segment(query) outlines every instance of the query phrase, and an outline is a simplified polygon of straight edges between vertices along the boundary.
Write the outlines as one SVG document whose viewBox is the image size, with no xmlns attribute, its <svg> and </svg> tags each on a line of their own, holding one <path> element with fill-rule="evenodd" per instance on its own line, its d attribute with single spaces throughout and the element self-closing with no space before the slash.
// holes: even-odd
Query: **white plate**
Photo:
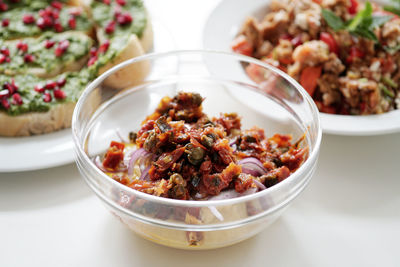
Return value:
<svg viewBox="0 0 400 267">
<path fill-rule="evenodd" d="M 253 0 L 249 1 L 237 0 L 223 0 L 214 10 L 209 17 L 205 25 L 203 32 L 203 45 L 205 49 L 209 49 L 223 51 L 231 51 L 230 46 L 232 41 L 237 34 L 246 18 L 254 13 L 259 18 L 264 14 L 269 2 L 268 0 Z M 375 135 L 392 133 L 400 131 L 400 110 L 396 110 L 385 114 L 362 116 L 352 116 L 336 115 L 321 113 L 321 121 L 323 132 L 328 134 L 361 136 L 362 135 Z"/>
<path fill-rule="evenodd" d="M 4 137 L 0 137 L 0 172 L 12 172 L 36 170 L 64 165 L 74 161 L 72 134 L 70 129 L 63 130 L 48 134 L 28 137 L 18 137 L 12 138 Z M 175 49 L 175 44 L 168 29 L 164 26 L 162 22 L 156 20 L 152 20 L 154 35 L 154 52 L 161 52 Z"/>
</svg>

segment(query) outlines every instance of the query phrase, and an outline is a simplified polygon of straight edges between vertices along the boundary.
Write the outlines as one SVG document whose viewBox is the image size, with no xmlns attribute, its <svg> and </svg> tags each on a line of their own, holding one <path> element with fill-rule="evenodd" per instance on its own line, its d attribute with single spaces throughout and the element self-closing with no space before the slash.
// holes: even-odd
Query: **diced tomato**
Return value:
<svg viewBox="0 0 400 267">
<path fill-rule="evenodd" d="M 353 15 L 357 13 L 358 4 L 357 0 L 350 0 L 351 5 L 348 8 L 348 12 Z"/>
<path fill-rule="evenodd" d="M 349 55 L 346 60 L 347 63 L 350 64 L 354 61 L 355 58 L 360 58 L 364 57 L 364 52 L 362 51 L 356 47 L 351 47 L 350 50 Z"/>
<path fill-rule="evenodd" d="M 314 2 L 320 5 L 321 3 L 322 5 L 322 0 L 311 0 Z"/>
<path fill-rule="evenodd" d="M 247 39 L 242 35 L 240 35 L 234 40 L 231 46 L 233 51 L 247 56 L 251 56 L 253 52 L 253 47 Z"/>
<path fill-rule="evenodd" d="M 337 56 L 339 53 L 339 48 L 336 41 L 331 34 L 330 34 L 326 32 L 321 32 L 320 36 L 320 40 L 324 42 L 329 46 L 330 52 L 332 52 L 336 54 Z"/>
<path fill-rule="evenodd" d="M 293 59 L 291 58 L 283 58 L 279 60 L 280 63 L 285 65 L 289 65 L 289 64 L 293 63 Z"/>
<path fill-rule="evenodd" d="M 126 146 L 122 143 L 112 141 L 103 161 L 103 165 L 105 168 L 114 170 L 124 158 L 124 154 L 123 151 L 125 147 Z"/>
<path fill-rule="evenodd" d="M 336 113 L 336 108 L 332 106 L 328 106 L 324 105 L 321 101 L 315 101 L 316 104 L 320 112 L 332 114 L 336 114 L 337 112 Z"/>
<path fill-rule="evenodd" d="M 386 58 L 384 59 L 381 58 L 380 60 L 383 72 L 384 73 L 392 73 L 394 70 L 395 72 L 396 66 L 394 62 L 393 63 L 393 59 L 390 55 L 386 55 Z"/>
<path fill-rule="evenodd" d="M 259 83 L 265 80 L 263 73 L 263 72 L 260 66 L 252 63 L 251 63 L 245 68 L 246 72 L 254 82 Z"/>
<path fill-rule="evenodd" d="M 314 96 L 313 95 L 317 86 L 317 82 L 319 77 L 321 76 L 322 69 L 321 65 L 317 67 L 307 67 L 302 71 L 300 79 L 300 83 L 304 88 L 310 95 L 310 96 Z"/>
</svg>

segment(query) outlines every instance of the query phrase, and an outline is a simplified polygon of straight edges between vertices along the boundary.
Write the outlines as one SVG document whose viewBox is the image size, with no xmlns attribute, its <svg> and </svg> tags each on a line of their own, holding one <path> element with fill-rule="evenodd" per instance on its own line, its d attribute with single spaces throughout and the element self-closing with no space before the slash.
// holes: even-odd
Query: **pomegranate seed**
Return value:
<svg viewBox="0 0 400 267">
<path fill-rule="evenodd" d="M 58 20 L 56 20 L 54 24 L 55 31 L 58 32 L 62 32 L 63 30 L 63 26 L 62 26 L 60 21 Z"/>
<path fill-rule="evenodd" d="M 61 78 L 57 81 L 57 85 L 60 87 L 63 87 L 66 83 L 66 79 L 65 78 Z"/>
<path fill-rule="evenodd" d="M 12 99 L 13 97 L 13 102 L 12 102 L 15 106 L 15 104 L 18 105 L 22 105 L 23 103 L 23 101 L 19 93 L 15 93 L 14 95 L 13 93 Z"/>
<path fill-rule="evenodd" d="M 59 10 L 61 10 L 63 5 L 62 4 L 62 3 L 57 1 L 53 1 L 51 4 L 51 6 Z"/>
<path fill-rule="evenodd" d="M 90 66 L 92 65 L 97 61 L 98 57 L 96 56 L 94 56 L 90 58 L 87 65 Z"/>
<path fill-rule="evenodd" d="M 47 103 L 50 102 L 51 102 L 52 98 L 51 94 L 49 93 L 44 93 L 43 96 L 43 101 Z"/>
<path fill-rule="evenodd" d="M 44 23 L 46 27 L 50 27 L 53 26 L 53 21 L 51 17 L 49 16 L 45 16 L 44 18 L 43 16 Z"/>
<path fill-rule="evenodd" d="M 97 50 L 95 47 L 92 47 L 90 50 L 90 56 L 92 57 L 97 56 L 98 51 Z"/>
<path fill-rule="evenodd" d="M 34 16 L 30 14 L 27 14 L 23 16 L 23 20 L 24 24 L 31 24 L 35 22 L 35 20 Z"/>
<path fill-rule="evenodd" d="M 129 24 L 131 23 L 133 19 L 131 15 L 129 13 L 125 13 L 123 14 L 119 16 L 118 16 L 117 20 L 120 25 L 124 25 Z"/>
<path fill-rule="evenodd" d="M 6 89 L 2 90 L 0 90 L 0 99 L 4 97 L 9 97 L 10 95 L 10 91 L 9 91 Z"/>
<path fill-rule="evenodd" d="M 116 19 L 122 14 L 120 9 L 115 9 L 114 16 L 115 20 Z"/>
<path fill-rule="evenodd" d="M 126 1 L 124 0 L 116 0 L 117 4 L 118 4 L 122 6 L 126 5 Z"/>
<path fill-rule="evenodd" d="M 45 92 L 45 88 L 44 87 L 40 85 L 36 85 L 34 88 L 35 91 L 39 93 L 44 93 Z"/>
<path fill-rule="evenodd" d="M 57 99 L 62 99 L 66 98 L 66 93 L 60 89 L 56 89 L 52 92 L 54 93 L 54 97 Z"/>
<path fill-rule="evenodd" d="M 9 25 L 9 19 L 3 19 L 2 22 L 2 27 L 8 27 Z"/>
<path fill-rule="evenodd" d="M 19 89 L 17 85 L 16 86 L 15 81 L 13 77 L 11 80 L 11 84 L 15 92 L 16 91 Z"/>
<path fill-rule="evenodd" d="M 59 17 L 59 12 L 60 11 L 57 10 L 53 11 L 52 17 L 55 19 L 58 19 Z"/>
<path fill-rule="evenodd" d="M 42 9 L 41 10 L 40 9 L 38 13 L 40 17 L 48 16 L 47 15 L 47 14 L 46 10 Z"/>
<path fill-rule="evenodd" d="M 75 29 L 76 27 L 76 20 L 74 16 L 71 16 L 68 21 L 68 24 L 70 28 Z"/>
<path fill-rule="evenodd" d="M 30 63 L 34 61 L 35 59 L 33 55 L 29 54 L 25 54 L 24 59 L 24 60 L 26 63 Z"/>
<path fill-rule="evenodd" d="M 14 93 L 15 93 L 15 92 L 17 88 L 14 87 L 11 83 L 7 82 L 6 81 L 3 85 L 3 89 L 6 89 L 9 93 L 10 95 Z"/>
<path fill-rule="evenodd" d="M 57 83 L 54 81 L 48 81 L 45 86 L 46 89 L 51 90 L 55 89 L 57 87 Z"/>
<path fill-rule="evenodd" d="M 112 34 L 115 30 L 115 21 L 110 21 L 105 28 L 105 32 L 108 34 Z"/>
<path fill-rule="evenodd" d="M 98 52 L 101 54 L 104 54 L 108 49 L 110 45 L 110 41 L 108 40 L 106 40 L 99 48 Z"/>
<path fill-rule="evenodd" d="M 4 3 L 0 3 L 0 11 L 7 11 L 8 9 L 8 5 Z"/>
<path fill-rule="evenodd" d="M 60 42 L 55 50 L 55 55 L 58 57 L 62 56 L 64 52 L 68 49 L 69 45 L 69 41 L 68 40 L 64 40 Z"/>
<path fill-rule="evenodd" d="M 110 2 L 112 1 L 108 0 L 103 0 L 103 3 L 107 5 L 110 5 Z"/>
<path fill-rule="evenodd" d="M 7 98 L 3 98 L 1 101 L 2 104 L 5 109 L 9 109 L 10 107 L 10 106 L 9 102 Z"/>
<path fill-rule="evenodd" d="M 17 49 L 23 51 L 23 52 L 27 52 L 28 48 L 28 44 L 24 43 L 20 41 L 18 41 L 16 45 Z"/>
<path fill-rule="evenodd" d="M 48 49 L 52 48 L 55 44 L 55 41 L 51 40 L 46 40 L 45 43 L 45 48 Z"/>
<path fill-rule="evenodd" d="M 6 56 L 5 56 L 2 54 L 0 54 L 0 64 L 4 63 L 6 60 Z"/>
<path fill-rule="evenodd" d="M 6 57 L 6 61 L 7 63 L 11 62 L 11 61 L 10 57 Z"/>
<path fill-rule="evenodd" d="M 298 36 L 294 37 L 291 41 L 292 45 L 295 47 L 302 45 L 303 43 L 300 36 Z"/>
<path fill-rule="evenodd" d="M 47 16 L 52 17 L 53 13 L 53 9 L 49 6 L 45 8 L 44 12 L 45 16 Z"/>
<path fill-rule="evenodd" d="M 0 93 L 0 99 L 6 97 L 10 96 L 9 95 L 9 90 L 5 89 L 6 90 L 1 90 Z"/>
<path fill-rule="evenodd" d="M 1 47 L 0 49 L 0 53 L 4 55 L 5 56 L 9 56 L 10 55 L 9 50 L 7 47 Z"/>
<path fill-rule="evenodd" d="M 46 27 L 45 22 L 42 16 L 41 18 L 40 18 L 36 21 L 36 25 L 42 30 L 44 30 Z"/>
</svg>

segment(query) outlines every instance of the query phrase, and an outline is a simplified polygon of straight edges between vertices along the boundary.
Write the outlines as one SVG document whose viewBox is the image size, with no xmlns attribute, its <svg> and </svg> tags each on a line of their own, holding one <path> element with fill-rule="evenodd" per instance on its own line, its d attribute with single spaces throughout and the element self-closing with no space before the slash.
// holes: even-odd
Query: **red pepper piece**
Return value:
<svg viewBox="0 0 400 267">
<path fill-rule="evenodd" d="M 250 43 L 246 38 L 245 36 L 241 35 L 234 40 L 231 46 L 232 50 L 236 53 L 242 54 L 247 56 L 251 56 L 253 53 L 253 47 Z"/>
<path fill-rule="evenodd" d="M 300 79 L 300 83 L 304 88 L 310 95 L 311 96 L 313 96 L 317 85 L 318 78 L 321 76 L 322 68 L 321 66 L 317 67 L 307 67 L 302 71 Z"/>
<path fill-rule="evenodd" d="M 336 54 L 337 56 L 339 53 L 339 48 L 336 41 L 331 34 L 325 32 L 321 32 L 320 36 L 320 40 L 324 42 L 329 46 L 330 52 L 332 52 Z"/>
<path fill-rule="evenodd" d="M 351 4 L 348 8 L 348 12 L 352 15 L 356 14 L 357 12 L 358 4 L 357 0 L 350 0 L 350 4 Z"/>
<path fill-rule="evenodd" d="M 108 169 L 115 169 L 123 159 L 124 155 L 123 151 L 125 146 L 123 143 L 112 141 L 103 161 L 103 166 Z"/>
<path fill-rule="evenodd" d="M 354 59 L 359 58 L 365 57 L 364 56 L 364 52 L 359 49 L 356 47 L 351 47 L 350 50 L 349 55 L 346 60 L 347 63 L 349 64 L 353 63 Z"/>
</svg>

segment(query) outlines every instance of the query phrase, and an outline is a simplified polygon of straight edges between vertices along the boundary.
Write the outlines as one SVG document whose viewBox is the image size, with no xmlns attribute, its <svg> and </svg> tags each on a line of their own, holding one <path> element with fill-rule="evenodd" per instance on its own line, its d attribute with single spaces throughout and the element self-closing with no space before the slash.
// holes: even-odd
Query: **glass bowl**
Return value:
<svg viewBox="0 0 400 267">
<path fill-rule="evenodd" d="M 222 52 L 204 51 L 178 51 L 141 56 L 124 62 L 105 73 L 89 85 L 82 95 L 76 106 L 73 117 L 72 128 L 76 154 L 76 163 L 83 177 L 89 186 L 115 216 L 137 234 L 159 244 L 182 249 L 209 249 L 227 246 L 241 241 L 253 236 L 272 223 L 306 186 L 315 170 L 321 141 L 321 132 L 318 111 L 312 99 L 298 83 L 281 71 L 260 61 L 245 56 Z M 242 118 L 243 130 L 255 125 L 264 129 L 267 137 L 276 133 L 292 134 L 294 141 L 305 134 L 305 144 L 309 149 L 308 157 L 301 167 L 285 180 L 267 189 L 257 193 L 230 199 L 206 201 L 188 201 L 163 198 L 150 195 L 134 190 L 115 181 L 98 169 L 93 162 L 94 157 L 105 152 L 112 140 L 127 139 L 128 133 L 139 128 L 142 120 L 156 108 L 159 101 L 165 95 L 174 96 L 179 91 L 199 92 L 205 98 L 203 105 L 204 112 L 212 116 L 222 113 L 237 112 Z M 265 79 L 261 82 L 250 79 L 243 67 L 252 63 L 261 71 Z M 117 79 L 125 88 L 121 90 L 109 87 L 109 79 Z"/>
</svg>

